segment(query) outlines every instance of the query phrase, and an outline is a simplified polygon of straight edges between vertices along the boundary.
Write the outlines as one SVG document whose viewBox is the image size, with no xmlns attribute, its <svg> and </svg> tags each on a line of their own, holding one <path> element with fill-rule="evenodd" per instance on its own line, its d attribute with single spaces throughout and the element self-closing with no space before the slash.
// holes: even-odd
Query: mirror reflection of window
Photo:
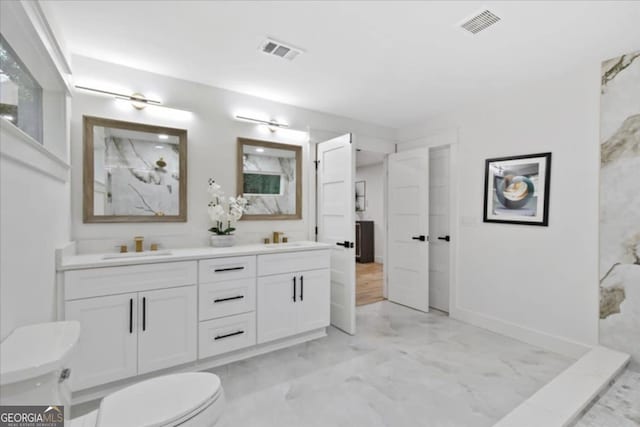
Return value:
<svg viewBox="0 0 640 427">
<path fill-rule="evenodd" d="M 247 220 L 280 219 L 301 219 L 302 187 L 301 183 L 302 163 L 301 156 L 302 146 L 239 138 L 238 139 L 238 173 L 237 178 L 238 190 L 248 201 L 247 210 L 242 219 Z"/>
</svg>

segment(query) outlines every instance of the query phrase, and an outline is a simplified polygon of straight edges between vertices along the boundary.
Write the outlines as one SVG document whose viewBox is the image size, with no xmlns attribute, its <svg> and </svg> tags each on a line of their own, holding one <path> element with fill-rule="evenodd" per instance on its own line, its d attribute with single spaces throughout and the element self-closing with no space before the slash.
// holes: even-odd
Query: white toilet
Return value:
<svg viewBox="0 0 640 427">
<path fill-rule="evenodd" d="M 67 421 L 65 425 L 75 427 L 158 427 L 162 426 L 207 427 L 215 425 L 221 416 L 224 405 L 224 395 L 220 380 L 215 374 L 197 372 L 167 375 L 145 380 L 122 389 L 103 398 L 98 409 L 86 415 Z M 39 324 L 18 328 L 0 344 L 0 405 L 64 405 L 66 416 L 69 412 L 71 397 L 69 382 L 70 371 L 66 367 L 80 334 L 80 324 L 74 321 L 66 321 Z"/>
</svg>

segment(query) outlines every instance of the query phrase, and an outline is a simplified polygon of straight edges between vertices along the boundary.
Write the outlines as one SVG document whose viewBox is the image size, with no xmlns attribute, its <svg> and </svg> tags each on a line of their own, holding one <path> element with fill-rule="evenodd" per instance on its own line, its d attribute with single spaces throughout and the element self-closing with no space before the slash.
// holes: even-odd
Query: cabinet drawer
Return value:
<svg viewBox="0 0 640 427">
<path fill-rule="evenodd" d="M 329 268 L 330 262 L 330 249 L 324 250 L 316 250 L 312 251 L 275 254 L 259 255 L 257 260 L 258 266 L 258 275 L 262 276 L 309 270 L 324 269 Z"/>
<path fill-rule="evenodd" d="M 200 359 L 225 353 L 254 345 L 256 344 L 255 321 L 255 314 L 254 312 L 201 322 L 199 326 L 199 357 Z"/>
<path fill-rule="evenodd" d="M 246 279 L 232 280 L 222 283 L 212 283 L 200 284 L 199 291 L 199 305 L 200 321 L 232 315 L 254 311 L 256 306 L 255 299 L 256 289 L 255 278 L 248 278 Z"/>
<path fill-rule="evenodd" d="M 203 260 L 199 261 L 199 283 L 209 283 L 246 278 L 251 278 L 255 276 L 256 256 L 245 256 L 243 257 L 234 257 Z"/>
<path fill-rule="evenodd" d="M 97 268 L 69 271 L 64 273 L 64 299 L 68 300 L 149 290 L 170 287 L 193 285 L 197 284 L 197 261 L 184 261 L 128 266 Z"/>
</svg>

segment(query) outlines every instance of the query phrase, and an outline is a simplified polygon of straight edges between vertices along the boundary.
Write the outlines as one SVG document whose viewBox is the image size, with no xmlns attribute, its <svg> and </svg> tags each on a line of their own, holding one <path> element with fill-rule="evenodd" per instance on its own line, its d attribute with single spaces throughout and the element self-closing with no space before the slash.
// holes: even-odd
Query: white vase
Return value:
<svg viewBox="0 0 640 427">
<path fill-rule="evenodd" d="M 213 247 L 229 247 L 235 245 L 235 235 L 222 235 L 212 234 L 210 237 L 210 245 Z"/>
</svg>

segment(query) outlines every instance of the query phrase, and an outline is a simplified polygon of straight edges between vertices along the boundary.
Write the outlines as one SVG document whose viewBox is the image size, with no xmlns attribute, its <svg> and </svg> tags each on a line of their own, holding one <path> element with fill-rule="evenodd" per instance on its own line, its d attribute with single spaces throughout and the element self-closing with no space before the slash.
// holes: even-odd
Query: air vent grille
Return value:
<svg viewBox="0 0 640 427">
<path fill-rule="evenodd" d="M 502 19 L 496 15 L 488 10 L 484 10 L 471 18 L 464 21 L 460 26 L 471 33 L 476 34 L 480 32 L 493 25 Z"/>
<path fill-rule="evenodd" d="M 294 59 L 304 51 L 302 50 L 272 39 L 267 39 L 260 45 L 259 49 L 261 52 L 268 55 L 286 59 L 290 61 Z"/>
</svg>

